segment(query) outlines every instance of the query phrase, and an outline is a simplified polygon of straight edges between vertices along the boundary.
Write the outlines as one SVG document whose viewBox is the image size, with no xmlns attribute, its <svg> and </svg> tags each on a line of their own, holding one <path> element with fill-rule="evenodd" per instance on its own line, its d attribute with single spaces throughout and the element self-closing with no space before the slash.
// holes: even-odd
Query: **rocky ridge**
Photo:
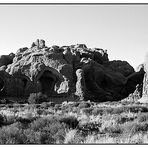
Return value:
<svg viewBox="0 0 148 148">
<path fill-rule="evenodd" d="M 39 39 L 35 42 L 33 42 L 30 48 L 25 47 L 18 50 L 16 54 L 2 55 L 0 58 L 0 96 L 3 97 L 7 96 L 12 97 L 28 97 L 32 93 L 43 92 L 41 93 L 45 94 L 50 97 L 54 97 L 67 96 L 73 95 L 81 100 L 90 100 L 100 102 L 105 101 L 109 101 L 120 100 L 126 97 L 136 89 L 137 84 L 141 84 L 143 81 L 143 77 L 145 72 L 142 67 L 139 71 L 135 72 L 132 66 L 128 62 L 119 60 L 109 61 L 107 51 L 99 48 L 87 48 L 87 46 L 83 44 L 80 44 L 68 46 L 64 46 L 60 47 L 56 45 L 49 47 L 46 46 L 44 40 L 39 40 Z"/>
</svg>

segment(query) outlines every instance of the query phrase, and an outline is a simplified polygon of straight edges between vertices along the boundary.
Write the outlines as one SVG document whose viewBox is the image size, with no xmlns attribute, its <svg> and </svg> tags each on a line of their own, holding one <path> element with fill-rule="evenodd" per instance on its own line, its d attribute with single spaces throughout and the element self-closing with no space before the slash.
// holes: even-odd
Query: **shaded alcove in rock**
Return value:
<svg viewBox="0 0 148 148">
<path fill-rule="evenodd" d="M 14 74 L 14 76 L 13 74 L 11 78 L 12 80 L 11 84 L 8 80 L 8 85 L 13 85 L 8 88 L 9 92 L 8 94 L 11 96 L 20 97 L 24 97 L 29 95 L 31 90 L 31 89 L 27 87 L 29 86 L 31 82 L 29 78 L 23 74 L 17 73 Z"/>
<path fill-rule="evenodd" d="M 51 71 L 45 70 L 47 71 L 44 71 L 42 75 L 38 78 L 38 80 L 40 83 L 41 87 L 41 91 L 42 93 L 47 95 L 50 96 L 54 91 L 54 86 L 56 82 L 56 77 Z"/>
<path fill-rule="evenodd" d="M 25 88 L 26 88 L 28 80 L 25 78 L 20 79 L 23 81 L 24 87 Z"/>
</svg>

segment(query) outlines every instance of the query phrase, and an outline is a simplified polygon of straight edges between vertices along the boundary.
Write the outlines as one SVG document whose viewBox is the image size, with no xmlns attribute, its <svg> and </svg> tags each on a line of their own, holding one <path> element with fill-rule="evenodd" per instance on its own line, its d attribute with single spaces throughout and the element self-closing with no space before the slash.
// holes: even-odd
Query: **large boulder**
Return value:
<svg viewBox="0 0 148 148">
<path fill-rule="evenodd" d="M 56 45 L 49 47 L 46 46 L 44 40 L 39 40 L 33 42 L 30 48 L 25 47 L 18 50 L 15 55 L 9 55 L 10 60 L 4 60 L 8 56 L 2 56 L 0 71 L 0 95 L 6 96 L 17 97 L 28 97 L 32 93 L 36 93 L 41 92 L 46 95 L 50 97 L 61 97 L 65 96 L 69 98 L 68 96 L 73 95 L 77 96 L 81 100 L 91 100 L 99 102 L 102 101 L 106 101 L 119 100 L 123 98 L 133 91 L 137 84 L 141 83 L 142 73 L 136 73 L 131 65 L 124 61 L 109 61 L 107 51 L 99 48 L 89 48 L 84 44 L 80 44 L 68 46 L 64 46 L 60 47 Z M 136 78 L 136 81 L 133 80 Z"/>
<path fill-rule="evenodd" d="M 105 68 L 100 64 L 92 60 L 88 60 L 84 59 L 80 62 L 83 62 L 81 71 L 79 68 L 79 74 L 77 84 L 76 86 L 78 87 L 77 90 L 77 94 L 78 92 L 79 96 L 86 96 L 84 97 L 86 100 L 89 99 L 99 102 L 106 101 L 114 101 L 119 100 L 127 96 L 129 94 L 127 93 L 122 94 L 122 90 L 125 87 L 128 80 L 123 74 L 116 71 L 114 71 L 111 69 L 107 69 Z M 134 87 L 135 87 L 138 82 L 136 84 L 130 85 Z M 81 80 L 85 79 L 85 83 Z M 134 74 L 136 75 L 135 72 Z M 81 72 L 81 76 L 80 74 Z M 80 83 L 81 81 L 81 85 Z M 85 91 L 85 95 L 84 93 Z"/>
</svg>

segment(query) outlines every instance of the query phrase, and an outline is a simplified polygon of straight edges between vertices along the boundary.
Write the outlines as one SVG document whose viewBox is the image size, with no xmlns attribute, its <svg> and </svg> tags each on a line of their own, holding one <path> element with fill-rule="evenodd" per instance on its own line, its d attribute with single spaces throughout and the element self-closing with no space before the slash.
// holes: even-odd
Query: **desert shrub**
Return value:
<svg viewBox="0 0 148 148">
<path fill-rule="evenodd" d="M 36 104 L 36 108 L 40 108 L 40 104 Z"/>
<path fill-rule="evenodd" d="M 103 113 L 108 114 L 112 114 L 114 112 L 114 108 L 108 107 L 103 109 Z"/>
<path fill-rule="evenodd" d="M 70 110 L 68 109 L 72 108 L 71 104 L 66 103 L 68 104 L 66 104 L 62 103 L 61 105 L 61 109 L 64 110 Z M 58 104 L 54 105 L 57 106 L 57 105 Z"/>
<path fill-rule="evenodd" d="M 8 104 L 8 108 L 13 108 L 13 104 Z"/>
<path fill-rule="evenodd" d="M 41 134 L 39 134 L 37 139 L 39 140 L 38 143 L 43 144 L 52 144 L 57 142 L 62 143 L 64 141 L 65 131 L 65 125 L 62 123 L 60 123 L 57 117 L 52 116 L 48 118 L 40 118 L 31 123 L 30 128 L 31 131 L 32 129 L 35 133 L 39 132 Z"/>
<path fill-rule="evenodd" d="M 19 122 L 23 129 L 26 128 L 28 128 L 29 124 L 38 118 L 38 116 L 35 116 L 31 113 L 33 112 L 29 112 L 25 114 L 25 115 L 17 117 L 16 121 Z"/>
<path fill-rule="evenodd" d="M 55 104 L 54 109 L 57 110 L 61 110 L 61 104 Z"/>
<path fill-rule="evenodd" d="M 8 115 L 10 116 L 5 116 L 6 119 L 5 124 L 5 125 L 9 125 L 14 123 L 17 122 L 17 118 L 13 115 Z"/>
<path fill-rule="evenodd" d="M 66 117 L 62 117 L 59 119 L 61 123 L 65 123 L 68 127 L 69 128 L 70 128 L 74 129 L 78 126 L 79 122 L 76 117 L 72 116 L 68 116 Z"/>
<path fill-rule="evenodd" d="M 60 117 L 58 116 L 51 116 L 53 115 L 46 117 L 42 117 L 35 120 L 30 124 L 30 128 L 34 130 L 35 131 L 37 131 L 43 128 L 44 127 L 49 126 L 47 125 L 53 124 L 60 123 L 59 120 Z"/>
<path fill-rule="evenodd" d="M 34 118 L 30 118 L 19 117 L 17 118 L 17 122 L 19 122 L 24 124 L 28 124 L 32 122 L 32 121 L 36 119 Z"/>
<path fill-rule="evenodd" d="M 25 130 L 25 134 L 27 138 L 28 142 L 26 143 L 33 144 L 52 144 L 56 143 L 56 140 L 58 139 L 55 139 L 59 137 L 57 136 L 59 133 L 58 134 L 56 133 L 52 134 L 51 132 L 52 128 L 51 127 L 49 128 L 50 127 L 45 127 L 37 131 L 33 131 L 35 130 L 29 128 Z M 61 136 L 63 134 L 62 132 Z M 61 139 L 64 140 L 64 139 L 65 138 Z"/>
<path fill-rule="evenodd" d="M 77 130 L 75 128 L 74 130 L 70 130 L 67 132 L 66 133 L 64 141 L 64 143 L 68 144 L 72 144 L 77 133 Z"/>
<path fill-rule="evenodd" d="M 44 109 L 37 109 L 37 114 L 42 115 L 44 113 Z"/>
<path fill-rule="evenodd" d="M 82 143 L 82 142 L 84 139 L 85 138 L 80 131 L 76 129 L 71 129 L 73 130 L 68 130 L 66 133 L 65 137 L 64 144 L 78 144 Z"/>
<path fill-rule="evenodd" d="M 7 126 L 16 122 L 17 122 L 17 117 L 13 115 L 0 115 L 0 125 L 2 126 L 6 126 L 7 124 Z"/>
<path fill-rule="evenodd" d="M 99 133 L 100 131 L 101 123 L 88 123 L 86 124 L 80 125 L 78 128 L 81 133 L 85 136 L 87 135 L 95 132 L 95 133 Z"/>
<path fill-rule="evenodd" d="M 78 107 L 80 103 L 78 102 L 74 102 L 72 105 L 72 107 Z"/>
<path fill-rule="evenodd" d="M 113 108 L 111 112 L 109 113 L 112 114 L 122 114 L 120 113 L 125 112 L 124 107 L 116 107 L 118 108 Z"/>
<path fill-rule="evenodd" d="M 51 102 L 44 102 L 40 104 L 40 108 L 48 109 L 50 107 L 54 107 L 55 105 L 55 103 Z"/>
<path fill-rule="evenodd" d="M 50 121 L 46 118 L 40 118 L 34 121 L 30 124 L 30 129 L 35 130 L 33 131 L 37 131 L 43 128 L 44 127 L 48 124 L 50 124 Z"/>
<path fill-rule="evenodd" d="M 139 123 L 141 124 L 138 123 L 134 125 L 132 129 L 132 133 L 146 132 L 148 131 L 148 123 Z"/>
<path fill-rule="evenodd" d="M 92 112 L 93 108 L 83 108 L 82 111 L 83 113 L 88 115 L 92 114 Z"/>
<path fill-rule="evenodd" d="M 65 126 L 64 124 L 59 122 L 56 117 L 52 117 L 48 118 L 41 118 L 37 119 L 31 123 L 29 124 L 31 125 L 25 128 L 21 125 L 23 124 L 19 122 L 17 122 L 8 126 L 5 126 L 0 129 L 0 144 L 49 144 L 62 143 L 64 142 L 65 130 Z M 23 122 L 24 124 L 24 121 Z"/>
<path fill-rule="evenodd" d="M 88 108 L 92 105 L 88 102 L 82 102 L 77 106 L 81 109 L 84 108 Z"/>
<path fill-rule="evenodd" d="M 50 144 L 58 142 L 59 143 L 63 143 L 65 135 L 65 129 L 64 124 L 59 123 L 58 121 L 56 124 L 52 124 L 48 126 L 43 128 L 41 134 L 41 144 L 47 143 L 45 144 Z"/>
<path fill-rule="evenodd" d="M 131 135 L 131 136 L 135 134 L 142 133 L 144 133 L 148 131 L 148 123 L 144 122 L 139 123 L 141 122 L 138 123 L 138 122 L 134 120 L 133 122 L 128 122 L 124 124 L 121 125 L 121 129 L 122 128 L 125 135 Z"/>
<path fill-rule="evenodd" d="M 148 121 L 148 114 L 146 113 L 145 115 L 144 113 L 137 116 L 139 117 L 137 118 L 138 122 L 144 122 Z"/>
<path fill-rule="evenodd" d="M 113 126 L 106 127 L 101 131 L 104 133 L 109 133 L 110 135 L 115 134 L 122 134 L 123 132 L 123 130 L 121 126 L 117 125 L 113 125 Z"/>
<path fill-rule="evenodd" d="M 102 115 L 103 113 L 103 109 L 101 108 L 95 108 L 92 110 L 92 114 L 96 116 L 98 115 Z"/>
<path fill-rule="evenodd" d="M 55 105 L 55 103 L 53 102 L 47 102 L 46 105 L 46 107 L 54 107 Z"/>
<path fill-rule="evenodd" d="M 37 109 L 36 111 L 38 115 L 47 115 L 51 113 L 51 112 L 45 109 Z"/>
<path fill-rule="evenodd" d="M 38 93 L 31 93 L 28 99 L 28 103 L 33 104 L 37 104 L 35 103 L 39 104 L 43 102 L 47 102 L 48 101 L 48 97 L 40 92 Z"/>
<path fill-rule="evenodd" d="M 25 137 L 26 135 L 27 140 L 26 144 L 41 144 L 40 139 L 40 135 L 41 135 L 40 131 L 35 131 L 29 128 L 27 129 L 24 130 Z"/>
<path fill-rule="evenodd" d="M 6 104 L 7 102 L 7 100 L 5 99 L 1 99 L 0 97 L 0 104 Z"/>
<path fill-rule="evenodd" d="M 61 103 L 63 104 L 61 105 L 73 107 L 78 107 L 80 103 L 81 102 L 70 102 L 72 101 L 68 102 L 64 101 L 66 102 Z"/>
<path fill-rule="evenodd" d="M 120 115 L 119 114 L 116 118 L 117 125 L 118 124 L 124 124 L 126 122 L 132 121 L 136 118 L 132 117 L 131 117 Z"/>
<path fill-rule="evenodd" d="M 92 114 L 96 116 L 99 115 L 108 114 L 112 113 L 112 111 L 113 109 L 109 107 L 110 108 L 105 108 L 99 107 L 101 108 L 96 107 L 98 108 L 94 108 L 92 111 Z"/>
<path fill-rule="evenodd" d="M 47 109 L 48 109 L 48 107 L 47 102 L 44 102 L 40 104 L 40 108 Z"/>
<path fill-rule="evenodd" d="M 24 134 L 22 129 L 18 128 L 17 124 L 19 123 L 15 123 L 13 124 L 12 124 L 8 126 L 4 126 L 4 127 L 0 129 L 0 144 L 25 144 L 26 142 L 26 138 L 25 134 Z"/>
</svg>

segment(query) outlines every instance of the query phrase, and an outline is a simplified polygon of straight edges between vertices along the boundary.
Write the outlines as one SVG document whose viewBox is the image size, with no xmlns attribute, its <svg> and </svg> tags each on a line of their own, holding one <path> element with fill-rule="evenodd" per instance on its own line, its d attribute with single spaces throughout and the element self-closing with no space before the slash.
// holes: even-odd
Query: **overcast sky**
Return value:
<svg viewBox="0 0 148 148">
<path fill-rule="evenodd" d="M 47 46 L 58 45 L 60 46 L 80 43 L 85 44 L 89 47 L 92 48 L 96 47 L 106 49 L 108 50 L 109 58 L 111 60 L 126 60 L 135 68 L 143 62 L 145 53 L 148 51 L 148 5 L 5 5 L 0 5 L 0 55 L 4 54 L 8 54 L 11 52 L 16 52 L 18 48 L 25 47 L 30 47 L 32 42 L 38 39 L 44 39 Z"/>
</svg>

